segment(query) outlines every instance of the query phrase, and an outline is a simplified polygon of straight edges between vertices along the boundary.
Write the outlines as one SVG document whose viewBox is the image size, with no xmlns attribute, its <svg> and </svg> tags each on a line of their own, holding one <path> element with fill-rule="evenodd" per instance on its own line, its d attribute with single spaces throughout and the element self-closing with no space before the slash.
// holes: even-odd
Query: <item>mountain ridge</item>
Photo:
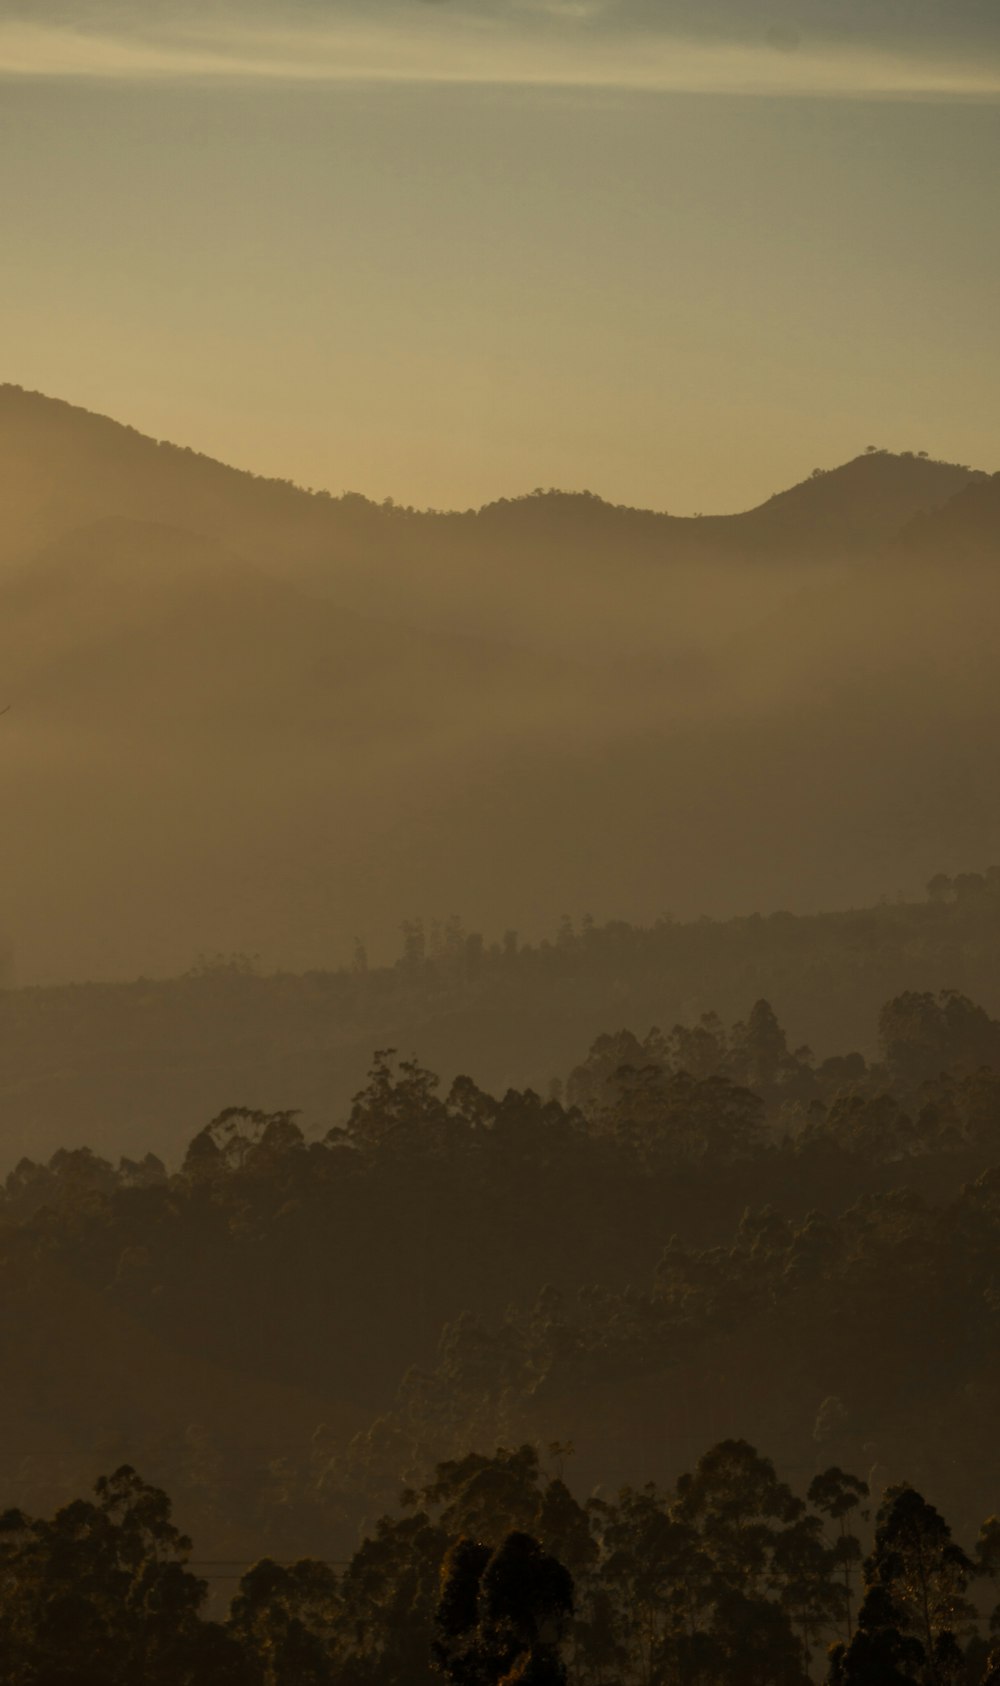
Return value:
<svg viewBox="0 0 1000 1686">
<path fill-rule="evenodd" d="M 0 451 L 8 445 L 11 421 L 32 424 L 44 418 L 65 433 L 67 427 L 84 428 L 87 445 L 116 445 L 134 457 L 157 458 L 172 471 L 183 469 L 190 475 L 206 475 L 245 491 L 254 487 L 254 499 L 328 514 L 330 506 L 356 520 L 371 517 L 453 525 L 490 523 L 495 520 L 571 509 L 605 519 L 629 518 L 634 523 L 709 533 L 752 519 L 757 526 L 773 527 L 775 518 L 820 502 L 826 506 L 830 501 L 827 480 L 840 492 L 847 485 L 865 484 L 870 494 L 874 474 L 890 473 L 897 482 L 906 477 L 924 496 L 936 480 L 940 489 L 935 501 L 938 506 L 966 482 L 988 478 L 983 471 L 909 452 L 868 451 L 773 493 L 750 509 L 695 515 L 675 515 L 667 510 L 624 504 L 587 491 L 548 489 L 492 499 L 477 508 L 439 510 L 404 507 L 390 498 L 379 502 L 353 490 L 336 494 L 237 467 L 205 453 L 148 434 L 103 413 L 9 383 L 0 383 Z"/>
<path fill-rule="evenodd" d="M 697 520 L 619 511 L 583 494 L 540 494 L 476 515 L 419 516 L 267 483 L 97 418 L 7 390 L 0 394 L 0 493 L 6 566 L 0 569 L 0 702 L 14 704 L 0 731 L 5 800 L 0 927 L 25 982 L 181 969 L 198 950 L 261 952 L 280 967 L 320 967 L 359 934 L 376 955 L 415 911 L 533 933 L 568 906 L 602 919 L 735 913 L 768 903 L 800 909 L 869 897 L 888 880 L 920 882 L 935 868 L 1000 854 L 1000 802 L 985 776 L 998 726 L 991 641 L 1000 570 L 950 567 L 967 529 L 987 559 L 1000 550 L 999 482 L 917 458 L 867 455 L 777 496 L 755 514 Z M 914 567 L 901 533 L 928 552 Z M 708 535 L 663 544 L 659 532 Z"/>
</svg>

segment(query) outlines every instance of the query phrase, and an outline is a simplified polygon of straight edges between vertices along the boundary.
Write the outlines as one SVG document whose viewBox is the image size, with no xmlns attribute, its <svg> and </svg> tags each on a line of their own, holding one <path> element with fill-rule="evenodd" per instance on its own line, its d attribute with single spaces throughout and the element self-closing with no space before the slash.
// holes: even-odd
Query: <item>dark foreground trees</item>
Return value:
<svg viewBox="0 0 1000 1686">
<path fill-rule="evenodd" d="M 976 1631 L 976 1610 L 966 1594 L 977 1567 L 951 1536 L 950 1529 L 936 1509 L 911 1487 L 901 1486 L 887 1489 L 877 1515 L 873 1549 L 864 1566 L 866 1591 L 859 1615 L 858 1628 L 849 1645 L 835 1647 L 831 1659 L 831 1681 L 834 1686 L 892 1686 L 918 1681 L 927 1686 L 958 1686 L 978 1677 L 970 1671 L 969 1643 Z"/>
<path fill-rule="evenodd" d="M 169 1499 L 126 1466 L 96 1484 L 95 1501 L 77 1500 L 58 1511 L 50 1521 L 32 1520 L 15 1510 L 0 1516 L 0 1676 L 7 1686 L 147 1686 L 235 1686 L 247 1678 L 239 1645 L 221 1626 L 201 1619 L 206 1585 L 185 1567 L 192 1543 L 171 1523 Z"/>
<path fill-rule="evenodd" d="M 195 1137 L 179 1173 L 147 1155 L 114 1166 L 83 1148 L 16 1166 L 0 1194 L 0 1323 L 10 1332 L 0 1486 L 31 1512 L 45 1512 L 100 1467 L 134 1463 L 169 1488 L 209 1555 L 249 1556 L 261 1540 L 278 1559 L 349 1552 L 362 1519 L 380 1515 L 404 1480 L 465 1445 L 576 1436 L 588 1486 L 612 1469 L 616 1484 L 690 1457 L 689 1417 L 709 1440 L 747 1428 L 804 1470 L 823 1443 L 825 1460 L 864 1469 L 893 1442 L 901 1467 L 938 1494 L 966 1529 L 976 1520 L 976 1471 L 991 1466 L 1000 1374 L 995 1260 L 1000 1232 L 1000 1078 L 1000 1025 L 962 996 L 907 993 L 885 1006 L 879 1063 L 850 1052 L 819 1063 L 788 1037 L 763 999 L 727 1030 L 715 1014 L 640 1038 L 622 1030 L 598 1039 L 557 1100 L 526 1091 L 491 1095 L 466 1076 L 445 1087 L 416 1061 L 380 1054 L 348 1117 L 318 1141 L 290 1113 L 229 1107 Z M 963 1464 L 938 1455 L 946 1419 L 967 1449 Z M 109 1372 L 127 1377 L 128 1404 L 106 1382 Z M 709 1379 L 716 1359 L 731 1382 L 717 1391 Z"/>
<path fill-rule="evenodd" d="M 853 1571 L 863 1552 L 851 1522 L 864 1519 L 865 1483 L 835 1467 L 819 1474 L 802 1499 L 748 1442 L 731 1439 L 712 1448 L 667 1492 L 652 1484 L 580 1503 L 530 1446 L 441 1463 L 425 1486 L 403 1494 L 403 1515 L 383 1518 L 347 1564 L 262 1560 L 244 1574 L 225 1620 L 207 1614 L 207 1583 L 190 1571 L 191 1542 L 172 1523 L 168 1498 L 126 1467 L 98 1482 L 93 1500 L 77 1500 L 41 1521 L 11 1510 L 0 1518 L 0 1679 L 8 1686 L 448 1686 L 805 1686 L 825 1675 L 830 1686 L 998 1686 L 1000 1653 L 989 1653 L 988 1631 L 1000 1629 L 1000 1609 L 986 1622 L 1000 1570 L 1000 1520 L 985 1522 L 973 1556 L 964 1551 L 937 1510 L 910 1486 L 887 1489 L 875 1517 L 856 1623 L 852 1621 Z M 560 1464 L 568 1447 L 549 1449 Z"/>
<path fill-rule="evenodd" d="M 174 1527 L 167 1497 L 126 1467 L 98 1483 L 93 1500 L 77 1500 L 43 1521 L 9 1511 L 0 1522 L 0 1676 L 7 1686 L 304 1686 L 491 1686 L 518 1681 L 524 1686 L 667 1686 L 805 1686 L 809 1661 L 845 1618 L 843 1526 L 828 1530 L 825 1519 L 845 1493 L 863 1494 L 863 1484 L 832 1470 L 821 1477 L 821 1507 L 797 1497 L 768 1461 L 742 1440 L 715 1446 L 671 1492 L 648 1486 L 581 1504 L 531 1445 L 443 1462 L 424 1486 L 404 1494 L 404 1514 L 383 1519 L 346 1565 L 262 1560 L 244 1575 L 225 1621 L 206 1619 L 207 1584 L 190 1571 L 191 1542 Z M 568 1447 L 549 1449 L 560 1465 Z"/>
<path fill-rule="evenodd" d="M 500 1686 L 504 1682 L 520 1682 L 522 1686 L 565 1686 L 567 1672 L 560 1651 L 573 1609 L 573 1581 L 564 1565 L 526 1533 L 514 1531 L 494 1550 L 479 1541 L 463 1538 L 450 1548 L 441 1570 L 441 1593 L 436 1615 L 437 1636 L 431 1651 L 435 1664 L 452 1686 Z"/>
</svg>

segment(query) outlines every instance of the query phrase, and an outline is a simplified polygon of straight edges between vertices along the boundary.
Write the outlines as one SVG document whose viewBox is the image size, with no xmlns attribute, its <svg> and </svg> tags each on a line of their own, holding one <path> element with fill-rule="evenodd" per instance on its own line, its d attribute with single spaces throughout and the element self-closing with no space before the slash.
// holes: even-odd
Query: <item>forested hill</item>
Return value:
<svg viewBox="0 0 1000 1686">
<path fill-rule="evenodd" d="M 206 1120 L 231 1103 L 299 1108 L 306 1131 L 320 1133 L 344 1117 L 377 1045 L 415 1051 L 438 1072 L 472 1071 L 492 1090 L 531 1087 L 543 1094 L 567 1074 L 596 1035 L 627 1025 L 640 1034 L 717 1011 L 727 1022 L 741 1020 L 758 997 L 772 1002 L 794 1046 L 809 1044 L 818 1059 L 849 1048 L 875 1056 L 877 1012 L 894 995 L 951 987 L 1000 1012 L 1000 870 L 935 876 L 922 899 L 812 916 L 779 912 L 726 921 L 679 922 L 666 916 L 649 927 L 565 920 L 550 940 L 524 944 L 513 931 L 496 943 L 451 923 L 406 926 L 400 958 L 391 966 L 369 966 L 362 950 L 341 970 L 267 974 L 249 956 L 207 956 L 180 978 L 0 991 L 0 1079 L 3 1110 L 0 1153 L 6 1166 L 85 1141 L 99 1153 L 133 1155 L 139 1145 L 176 1165 L 195 1120 Z"/>
<path fill-rule="evenodd" d="M 512 924 L 536 941 L 562 909 L 647 926 L 666 905 L 679 917 L 854 905 L 994 854 L 1000 843 L 1000 790 L 984 775 L 1000 725 L 994 677 L 1000 523 L 993 482 L 965 467 L 872 449 L 739 515 L 690 517 L 616 508 L 593 495 L 545 491 L 458 513 L 414 512 L 263 480 L 50 399 L 0 388 L 0 763 L 7 816 L 0 888 L 0 944 L 21 984 L 177 975 L 199 950 L 261 952 L 266 967 L 301 973 L 336 964 L 358 936 L 378 962 L 391 955 L 403 919 L 460 912 L 472 929 L 497 933 Z"/>
<path fill-rule="evenodd" d="M 465 1074 L 440 1081 L 417 1061 L 378 1053 L 349 1113 L 320 1139 L 306 1139 L 292 1113 L 231 1106 L 191 1136 L 181 1169 L 171 1173 L 141 1143 L 117 1166 L 84 1148 L 17 1165 L 0 1196 L 0 1322 L 5 1344 L 0 1483 L 8 1503 L 49 1508 L 85 1488 L 99 1469 L 129 1462 L 171 1489 L 209 1559 L 347 1555 L 358 1529 L 445 1458 L 524 1443 L 574 1442 L 580 1485 L 671 1479 L 713 1439 L 744 1435 L 781 1448 L 781 1469 L 799 1479 L 833 1463 L 864 1472 L 876 1489 L 905 1474 L 946 1506 L 963 1532 L 974 1531 L 995 1478 L 1000 1226 L 1000 1023 L 962 994 L 896 996 L 877 1015 L 878 1059 L 844 1049 L 821 1061 L 792 1044 L 768 1003 L 759 1000 L 731 1027 L 712 1014 L 662 1035 L 610 1031 L 581 1052 L 558 1100 L 519 1090 L 496 1095 Z"/>
<path fill-rule="evenodd" d="M 16 386 L 0 385 L 0 483 L 3 487 L 5 515 L 2 555 L 15 555 L 108 516 L 175 524 L 181 511 L 186 526 L 262 560 L 274 544 L 300 558 L 335 555 L 343 543 L 422 554 L 424 545 L 475 544 L 492 531 L 507 539 L 513 523 L 520 542 L 560 542 L 635 547 L 638 556 L 713 552 L 813 559 L 860 547 L 871 550 L 922 510 L 937 509 L 978 475 L 969 467 L 930 460 L 925 454 L 872 451 L 837 469 L 779 493 L 745 515 L 688 517 L 613 505 L 590 493 L 502 498 L 474 512 L 417 511 L 388 502 L 380 504 L 357 493 L 335 496 L 232 468 L 200 453 L 157 440 L 111 419 Z"/>
</svg>

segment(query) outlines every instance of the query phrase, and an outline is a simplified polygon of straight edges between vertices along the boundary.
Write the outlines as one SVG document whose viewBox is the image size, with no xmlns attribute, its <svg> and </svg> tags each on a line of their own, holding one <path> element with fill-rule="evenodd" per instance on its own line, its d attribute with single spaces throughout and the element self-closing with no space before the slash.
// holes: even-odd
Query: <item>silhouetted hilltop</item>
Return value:
<svg viewBox="0 0 1000 1686">
<path fill-rule="evenodd" d="M 957 493 L 987 477 L 962 465 L 938 461 L 908 451 L 900 454 L 871 450 L 832 470 L 818 470 L 807 480 L 776 494 L 757 508 L 737 517 L 706 517 L 709 528 L 718 528 L 722 520 L 739 526 L 739 542 L 751 551 L 791 548 L 809 538 L 809 555 L 856 553 L 893 537 L 903 525 L 923 511 L 938 509 Z"/>
<path fill-rule="evenodd" d="M 741 514 L 688 517 L 612 504 L 591 493 L 552 491 L 499 500 L 473 512 L 415 511 L 350 493 L 335 497 L 232 468 L 194 451 L 152 439 L 108 418 L 14 386 L 0 386 L 0 481 L 7 510 L 2 555 L 38 545 L 60 532 L 112 515 L 184 525 L 260 556 L 278 528 L 294 553 L 313 558 L 318 547 L 358 542 L 393 549 L 421 547 L 429 538 L 450 547 L 516 534 L 520 541 L 604 545 L 609 538 L 634 544 L 639 555 L 760 554 L 823 558 L 841 553 L 845 546 L 873 548 L 921 511 L 938 508 L 973 478 L 973 470 L 908 454 L 874 452 L 775 495 L 758 508 Z"/>
<path fill-rule="evenodd" d="M 156 440 L 110 418 L 37 393 L 4 384 L 0 388 L 0 482 L 6 515 L 2 544 L 4 553 L 36 547 L 67 531 L 107 518 L 127 518 L 183 525 L 210 535 L 222 531 L 234 503 L 241 502 L 262 519 L 302 520 L 320 501 L 287 481 L 263 478 L 225 465 L 193 450 Z M 361 498 L 350 502 L 354 510 L 376 508 Z"/>
<path fill-rule="evenodd" d="M 775 495 L 754 509 L 734 514 L 683 517 L 611 504 L 589 492 L 537 491 L 527 497 L 499 500 L 478 511 L 477 523 L 491 531 L 591 545 L 624 538 L 641 553 L 663 557 L 708 555 L 752 558 L 822 560 L 872 552 L 922 512 L 936 510 L 962 490 L 988 478 L 964 466 L 913 455 L 874 450 L 831 470 L 817 470 L 809 479 Z"/>
<path fill-rule="evenodd" d="M 991 637 L 1000 573 L 951 567 L 955 523 L 988 533 L 995 484 L 952 466 L 873 452 L 737 516 L 688 519 L 616 508 L 591 495 L 542 492 L 463 514 L 418 514 L 263 481 L 74 408 L 8 387 L 0 390 L 0 705 L 5 824 L 0 933 L 21 982 L 179 973 L 199 951 L 251 951 L 292 972 L 329 968 L 359 939 L 383 959 L 413 910 L 538 937 L 564 909 L 647 924 L 667 905 L 680 917 L 867 902 L 882 889 L 1000 852 L 1000 794 L 986 774 L 1000 725 Z M 923 533 L 924 562 L 885 535 Z"/>
</svg>

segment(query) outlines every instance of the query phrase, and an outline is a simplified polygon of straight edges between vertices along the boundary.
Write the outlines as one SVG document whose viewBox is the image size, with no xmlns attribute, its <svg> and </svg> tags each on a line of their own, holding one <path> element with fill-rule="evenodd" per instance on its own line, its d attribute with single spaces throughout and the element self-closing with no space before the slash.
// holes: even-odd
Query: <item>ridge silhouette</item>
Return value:
<svg viewBox="0 0 1000 1686">
<path fill-rule="evenodd" d="M 0 387 L 0 673 L 18 705 L 3 734 L 8 899 L 0 929 L 21 983 L 182 972 L 197 951 L 254 951 L 293 971 L 338 964 L 360 933 L 376 960 L 395 950 L 401 920 L 459 913 L 475 928 L 540 935 L 562 909 L 648 923 L 666 906 L 682 917 L 863 902 L 991 854 L 1000 835 L 1000 796 L 983 776 L 999 726 L 991 629 L 997 615 L 998 480 L 916 456 L 869 452 L 738 515 L 684 519 L 618 508 L 588 494 L 538 493 L 465 514 L 417 514 L 265 481 L 48 398 Z"/>
</svg>

